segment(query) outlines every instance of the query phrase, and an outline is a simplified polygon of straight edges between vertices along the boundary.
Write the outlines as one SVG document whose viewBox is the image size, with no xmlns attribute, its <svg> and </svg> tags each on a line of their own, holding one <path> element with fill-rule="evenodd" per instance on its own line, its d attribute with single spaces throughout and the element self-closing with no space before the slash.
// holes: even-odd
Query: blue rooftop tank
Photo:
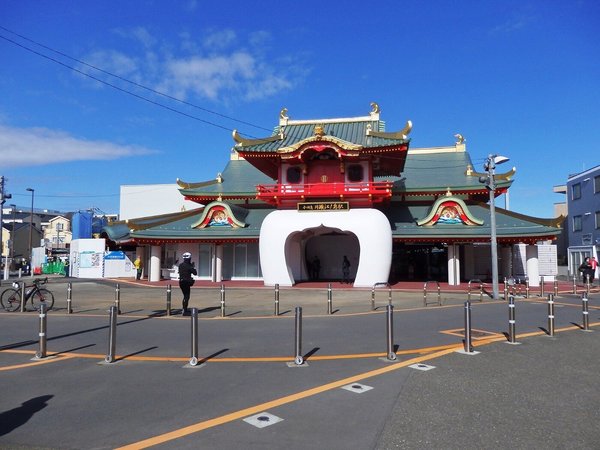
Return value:
<svg viewBox="0 0 600 450">
<path fill-rule="evenodd" d="M 92 237 L 92 220 L 93 216 L 91 212 L 85 211 L 80 211 L 73 214 L 72 223 L 72 233 L 73 239 L 88 239 Z"/>
</svg>

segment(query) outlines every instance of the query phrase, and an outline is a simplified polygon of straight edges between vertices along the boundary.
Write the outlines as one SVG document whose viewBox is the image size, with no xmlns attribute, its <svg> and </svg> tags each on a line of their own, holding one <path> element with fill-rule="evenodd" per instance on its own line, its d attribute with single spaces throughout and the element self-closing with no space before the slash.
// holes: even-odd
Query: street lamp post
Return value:
<svg viewBox="0 0 600 450">
<path fill-rule="evenodd" d="M 31 192 L 31 203 L 30 216 L 29 239 L 28 248 L 29 262 L 30 272 L 31 274 L 33 270 L 32 261 L 32 239 L 33 217 L 34 194 L 34 188 L 28 188 L 25 190 Z"/>
<path fill-rule="evenodd" d="M 499 296 L 498 277 L 498 266 L 497 243 L 496 225 L 495 202 L 495 192 L 496 188 L 495 177 L 495 169 L 497 164 L 501 164 L 510 160 L 506 157 L 490 154 L 484 164 L 484 169 L 487 173 L 488 176 L 480 177 L 479 181 L 485 184 L 489 192 L 490 209 L 491 249 L 492 281 L 493 299 L 497 300 Z"/>
<path fill-rule="evenodd" d="M 14 270 L 14 248 L 15 232 L 16 210 L 16 206 L 15 204 L 11 204 L 12 212 L 12 221 L 11 242 L 11 246 L 10 253 L 12 264 Z"/>
</svg>

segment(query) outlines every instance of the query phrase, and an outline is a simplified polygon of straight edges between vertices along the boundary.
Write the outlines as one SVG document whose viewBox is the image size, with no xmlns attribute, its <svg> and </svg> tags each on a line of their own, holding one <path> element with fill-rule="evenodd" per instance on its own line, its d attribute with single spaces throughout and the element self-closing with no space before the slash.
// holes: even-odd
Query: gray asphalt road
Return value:
<svg viewBox="0 0 600 450">
<path fill-rule="evenodd" d="M 394 364 L 381 359 L 386 350 L 384 309 L 370 312 L 370 299 L 363 305 L 364 292 L 338 293 L 339 312 L 330 316 L 323 313 L 321 292 L 287 291 L 290 309 L 298 302 L 310 312 L 303 320 L 303 351 L 308 367 L 288 367 L 294 352 L 294 321 L 291 313 L 272 318 L 271 302 L 261 305 L 265 290 L 231 292 L 231 298 L 241 312 L 224 318 L 206 302 L 199 323 L 199 356 L 206 361 L 200 368 L 185 367 L 190 355 L 190 318 L 150 316 L 159 309 L 164 293 L 156 289 L 123 287 L 124 313 L 117 320 L 117 364 L 101 364 L 108 347 L 108 316 L 105 309 L 114 302 L 114 285 L 88 282 L 73 285 L 80 298 L 75 314 L 67 315 L 59 302 L 48 318 L 48 351 L 58 355 L 50 360 L 30 361 L 37 348 L 37 313 L 0 313 L 0 377 L 3 389 L 0 399 L 0 448 L 116 448 L 129 444 L 167 448 L 346 448 L 597 448 L 599 433 L 597 379 L 600 342 L 600 298 L 592 296 L 590 321 L 595 332 L 582 332 L 580 299 L 571 295 L 557 298 L 555 337 L 546 336 L 548 306 L 540 300 L 517 300 L 517 330 L 521 345 L 505 344 L 508 310 L 504 302 L 473 303 L 472 318 L 477 356 L 453 352 L 461 347 L 464 308 L 459 297 L 447 307 L 418 308 L 423 296 L 417 293 L 397 297 L 394 324 L 398 360 Z M 269 427 L 257 428 L 242 419 L 258 414 Z M 426 371 L 407 367 L 415 362 L 436 367 Z M 284 420 L 266 421 L 265 411 Z M 359 386 L 352 391 L 342 387 Z"/>
</svg>

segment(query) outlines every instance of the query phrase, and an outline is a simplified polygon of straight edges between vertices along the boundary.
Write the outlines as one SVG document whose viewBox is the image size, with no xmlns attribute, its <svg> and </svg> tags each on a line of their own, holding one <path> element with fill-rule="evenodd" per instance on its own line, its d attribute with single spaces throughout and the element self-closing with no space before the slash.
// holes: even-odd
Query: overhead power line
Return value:
<svg viewBox="0 0 600 450">
<path fill-rule="evenodd" d="M 51 61 L 75 72 L 99 82 L 110 87 L 139 99 L 181 115 L 224 130 L 233 131 L 233 129 L 221 125 L 189 114 L 135 93 L 92 75 L 88 73 L 29 47 L 5 36 L 0 35 L 0 38 L 36 55 Z M 267 128 L 234 118 L 199 106 L 158 91 L 102 69 L 44 45 L 12 31 L 0 25 L 0 29 L 10 33 L 41 47 L 88 67 L 155 94 L 220 117 L 249 126 L 271 132 L 273 131 Z M 255 136 L 248 135 L 250 138 Z"/>
</svg>

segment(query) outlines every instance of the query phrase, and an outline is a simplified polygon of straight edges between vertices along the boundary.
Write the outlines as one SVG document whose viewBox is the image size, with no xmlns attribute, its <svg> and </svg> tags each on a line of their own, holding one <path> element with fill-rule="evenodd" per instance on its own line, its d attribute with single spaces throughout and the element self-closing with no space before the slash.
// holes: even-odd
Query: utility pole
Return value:
<svg viewBox="0 0 600 450">
<path fill-rule="evenodd" d="M 3 253 L 4 253 L 3 232 L 3 208 L 6 200 L 12 198 L 12 195 L 5 193 L 4 188 L 5 180 L 4 176 L 0 176 L 0 263 L 4 260 Z M 6 279 L 8 278 L 8 274 L 7 259 L 5 263 L 5 268 L 3 278 Z"/>
</svg>

